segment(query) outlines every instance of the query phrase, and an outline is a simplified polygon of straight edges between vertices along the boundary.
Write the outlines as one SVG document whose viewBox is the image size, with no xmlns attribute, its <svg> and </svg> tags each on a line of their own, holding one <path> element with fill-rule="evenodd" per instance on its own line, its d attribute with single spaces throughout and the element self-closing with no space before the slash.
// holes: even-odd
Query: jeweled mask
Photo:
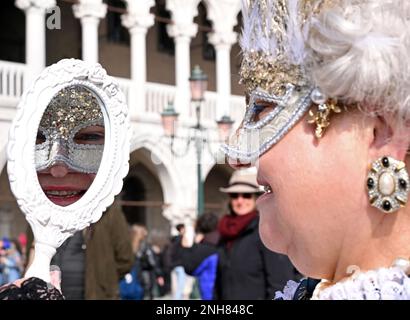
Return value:
<svg viewBox="0 0 410 320">
<path fill-rule="evenodd" d="M 222 150 L 231 158 L 247 163 L 255 160 L 280 140 L 306 113 L 313 103 L 325 107 L 327 99 L 315 86 L 306 72 L 305 60 L 306 56 L 305 41 L 306 26 L 309 20 L 331 1 L 321 0 L 251 0 L 243 2 L 243 30 L 240 44 L 243 52 L 243 59 L 240 72 L 240 81 L 245 87 L 249 101 L 242 125 L 226 144 L 222 146 Z"/>
<path fill-rule="evenodd" d="M 104 121 L 98 98 L 88 89 L 82 86 L 76 85 L 61 89 L 53 98 L 46 109 L 40 122 L 35 149 L 35 156 L 36 170 L 39 172 L 47 169 L 58 163 L 64 164 L 72 171 L 84 173 L 97 173 L 102 157 L 104 146 Z"/>
</svg>

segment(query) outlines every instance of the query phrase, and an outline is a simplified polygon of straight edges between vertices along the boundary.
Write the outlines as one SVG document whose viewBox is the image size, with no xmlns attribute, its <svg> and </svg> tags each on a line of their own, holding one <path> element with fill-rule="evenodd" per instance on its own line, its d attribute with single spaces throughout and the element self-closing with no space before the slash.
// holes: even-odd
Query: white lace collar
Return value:
<svg viewBox="0 0 410 320">
<path fill-rule="evenodd" d="M 394 266 L 389 268 L 382 268 L 365 272 L 357 272 L 349 278 L 330 286 L 328 281 L 324 280 L 316 286 L 311 300 L 410 300 L 410 279 L 400 266 Z M 300 283 L 293 281 L 289 281 L 282 292 L 277 292 L 274 299 L 292 300 L 295 293 Z"/>
<path fill-rule="evenodd" d="M 345 280 L 326 288 L 322 288 L 328 283 L 323 281 L 317 286 L 313 294 L 312 300 L 410 300 L 410 279 L 403 270 L 397 267 L 392 267 L 390 268 L 381 268 L 377 270 L 373 270 L 356 274 Z"/>
</svg>

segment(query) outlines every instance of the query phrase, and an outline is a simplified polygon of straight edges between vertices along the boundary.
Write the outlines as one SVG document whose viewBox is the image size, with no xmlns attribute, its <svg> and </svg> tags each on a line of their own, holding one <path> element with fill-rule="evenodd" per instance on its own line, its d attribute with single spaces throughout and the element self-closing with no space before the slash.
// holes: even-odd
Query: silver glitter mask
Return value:
<svg viewBox="0 0 410 320">
<path fill-rule="evenodd" d="M 273 94 L 269 94 L 261 89 L 257 89 L 252 91 L 246 113 L 242 124 L 234 136 L 232 136 L 227 144 L 222 145 L 222 150 L 226 155 L 232 159 L 236 159 L 242 163 L 248 163 L 256 161 L 259 157 L 284 137 L 284 136 L 305 114 L 312 104 L 311 96 L 312 88 L 306 87 L 296 87 L 291 84 L 287 84 L 284 95 L 278 96 Z M 261 117 L 259 116 L 268 106 L 271 110 Z"/>
<path fill-rule="evenodd" d="M 104 144 L 92 144 L 92 142 L 85 144 L 80 144 L 75 142 L 75 136 L 81 130 L 91 126 L 104 126 L 103 115 L 96 96 L 90 91 L 84 87 L 80 86 L 71 86 L 61 90 L 55 95 L 46 109 L 40 122 L 39 133 L 45 141 L 35 146 L 35 155 L 36 171 L 44 171 L 57 163 L 64 163 L 70 169 L 78 172 L 87 173 L 97 173 L 101 160 L 104 148 Z"/>
</svg>

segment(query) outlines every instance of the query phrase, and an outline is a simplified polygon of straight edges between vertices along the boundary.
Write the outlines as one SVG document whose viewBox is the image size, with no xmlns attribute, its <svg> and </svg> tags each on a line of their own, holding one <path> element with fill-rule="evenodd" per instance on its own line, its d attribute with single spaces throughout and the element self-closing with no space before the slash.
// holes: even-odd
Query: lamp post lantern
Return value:
<svg viewBox="0 0 410 320">
<path fill-rule="evenodd" d="M 176 125 L 179 114 L 175 111 L 174 107 L 173 102 L 169 101 L 167 106 L 163 111 L 161 114 L 162 124 L 164 131 L 165 135 L 171 137 L 172 140 L 175 135 L 176 135 Z"/>
</svg>

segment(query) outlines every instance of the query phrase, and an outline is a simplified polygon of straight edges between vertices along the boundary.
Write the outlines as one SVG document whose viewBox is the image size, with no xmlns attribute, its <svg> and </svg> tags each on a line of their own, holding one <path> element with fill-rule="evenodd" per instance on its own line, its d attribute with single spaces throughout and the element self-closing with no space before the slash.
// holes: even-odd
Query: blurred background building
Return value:
<svg viewBox="0 0 410 320">
<path fill-rule="evenodd" d="M 240 26 L 240 0 L 23 0 L 2 0 L 0 6 L 0 226 L 0 235 L 14 238 L 26 230 L 27 225 L 10 191 L 6 168 L 8 131 L 22 92 L 43 68 L 65 58 L 77 58 L 92 62 L 99 62 L 119 83 L 126 96 L 132 120 L 133 136 L 131 143 L 130 170 L 121 193 L 117 198 L 129 223 L 144 223 L 149 229 L 169 236 L 173 226 L 181 222 L 190 227 L 197 217 L 197 158 L 193 145 L 184 152 L 187 139 L 195 122 L 195 105 L 190 98 L 189 78 L 193 67 L 198 64 L 208 76 L 208 86 L 201 109 L 202 124 L 206 129 L 208 144 L 202 154 L 202 178 L 204 182 L 205 208 L 221 214 L 226 206 L 225 199 L 218 187 L 227 185 L 232 171 L 227 165 L 216 163 L 215 154 L 220 139 L 217 122 L 227 116 L 234 121 L 233 128 L 237 126 L 245 109 L 243 90 L 238 83 L 238 72 L 240 64 L 240 50 L 237 43 Z M 165 137 L 161 121 L 161 112 L 168 106 L 173 107 L 179 115 L 174 147 L 184 155 L 174 156 L 170 148 L 170 138 Z"/>
</svg>

